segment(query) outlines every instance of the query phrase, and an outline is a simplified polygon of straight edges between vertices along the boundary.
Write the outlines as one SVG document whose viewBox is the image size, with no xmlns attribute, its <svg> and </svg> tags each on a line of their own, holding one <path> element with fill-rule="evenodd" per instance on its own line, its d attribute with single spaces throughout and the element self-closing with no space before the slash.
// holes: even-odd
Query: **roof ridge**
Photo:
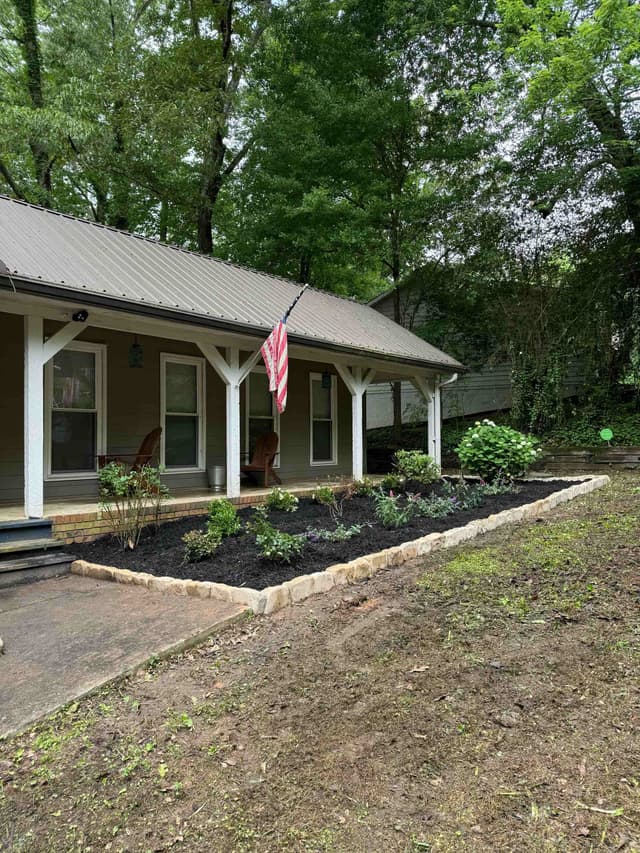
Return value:
<svg viewBox="0 0 640 853">
<path fill-rule="evenodd" d="M 173 243 L 163 242 L 155 238 L 122 229 L 82 217 L 49 208 L 0 193 L 0 201 L 6 201 L 46 213 L 112 232 L 126 237 L 143 241 L 164 248 L 180 252 L 194 257 L 240 269 L 265 277 L 278 280 L 300 290 L 305 286 L 293 280 L 277 274 L 263 271 L 249 265 L 231 261 L 211 255 L 206 255 Z M 367 307 L 368 303 L 340 294 L 309 285 L 309 289 L 318 293 Z"/>
</svg>

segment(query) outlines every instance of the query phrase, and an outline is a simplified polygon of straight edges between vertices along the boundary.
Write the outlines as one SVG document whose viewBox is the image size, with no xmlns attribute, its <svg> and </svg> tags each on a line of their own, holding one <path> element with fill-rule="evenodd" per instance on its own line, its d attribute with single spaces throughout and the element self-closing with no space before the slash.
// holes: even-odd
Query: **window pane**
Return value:
<svg viewBox="0 0 640 853">
<path fill-rule="evenodd" d="M 166 400 L 165 407 L 167 412 L 182 413 L 190 413 L 194 414 L 198 411 L 197 406 L 197 365 L 170 362 L 166 362 Z"/>
<path fill-rule="evenodd" d="M 198 418 L 186 416 L 165 416 L 165 463 L 167 467 L 196 467 L 198 460 Z"/>
<path fill-rule="evenodd" d="M 53 408 L 90 409 L 95 409 L 96 353 L 71 350 L 62 350 L 53 357 Z"/>
<path fill-rule="evenodd" d="M 53 473 L 96 471 L 96 439 L 97 417 L 95 413 L 87 412 L 54 412 L 52 413 L 51 430 L 51 468 Z"/>
<path fill-rule="evenodd" d="M 268 378 L 266 374 L 258 373 L 251 373 L 249 380 L 249 401 L 250 415 L 259 416 L 271 417 L 273 412 L 273 396 L 268 387 Z"/>
<path fill-rule="evenodd" d="M 327 461 L 328 462 L 332 461 L 332 423 L 329 421 L 313 421 L 313 462 Z"/>
<path fill-rule="evenodd" d="M 322 388 L 321 380 L 312 380 L 312 397 L 313 417 L 330 419 L 332 415 L 331 410 L 331 388 Z"/>
</svg>

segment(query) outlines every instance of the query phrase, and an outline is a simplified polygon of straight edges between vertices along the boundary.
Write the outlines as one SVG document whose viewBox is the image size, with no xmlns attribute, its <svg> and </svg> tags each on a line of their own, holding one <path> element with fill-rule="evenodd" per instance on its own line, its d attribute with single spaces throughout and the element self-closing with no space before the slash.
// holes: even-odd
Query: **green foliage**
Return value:
<svg viewBox="0 0 640 853">
<path fill-rule="evenodd" d="M 640 446 L 640 415 L 634 404 L 621 405 L 603 410 L 587 404 L 571 408 L 563 424 L 554 428 L 543 436 L 544 444 L 553 447 L 598 448 L 605 444 L 599 434 L 603 427 L 610 427 L 613 433 L 613 437 L 610 443 L 614 446 Z"/>
<path fill-rule="evenodd" d="M 457 450 L 463 470 L 489 481 L 504 478 L 511 478 L 523 475 L 535 461 L 541 451 L 537 450 L 535 440 L 509 427 L 496 425 L 493 421 L 485 419 L 468 430 Z"/>
<path fill-rule="evenodd" d="M 348 526 L 339 523 L 333 531 L 325 528 L 307 528 L 306 536 L 309 541 L 324 541 L 339 542 L 346 541 L 360 534 L 365 525 L 361 524 L 355 524 Z"/>
<path fill-rule="evenodd" d="M 138 469 L 129 469 L 123 462 L 113 461 L 103 467 L 98 474 L 100 508 L 107 516 L 112 526 L 113 534 L 124 548 L 133 550 L 138 544 L 143 530 L 150 525 L 157 525 L 162 502 L 168 495 L 168 489 L 160 482 L 160 470 L 150 465 L 145 465 Z"/>
<path fill-rule="evenodd" d="M 397 473 L 391 472 L 383 477 L 380 483 L 381 488 L 385 490 L 403 490 L 406 484 L 406 479 Z"/>
<path fill-rule="evenodd" d="M 207 524 L 207 531 L 215 537 L 218 536 L 220 540 L 225 537 L 233 535 L 241 529 L 241 523 L 238 517 L 237 510 L 234 504 L 229 500 L 225 498 L 220 498 L 212 501 L 209 506 L 209 512 Z"/>
<path fill-rule="evenodd" d="M 313 491 L 312 499 L 317 503 L 328 506 L 332 505 L 335 499 L 334 490 L 329 486 L 319 486 Z"/>
<path fill-rule="evenodd" d="M 342 518 L 344 513 L 345 503 L 350 500 L 354 494 L 353 484 L 350 484 L 347 488 L 338 493 L 329 486 L 321 486 L 316 489 L 313 494 L 313 500 L 318 503 L 327 507 L 330 515 L 334 523 L 338 524 Z"/>
<path fill-rule="evenodd" d="M 388 494 L 381 490 L 374 494 L 375 513 L 376 517 L 384 527 L 399 528 L 407 525 L 415 514 L 415 501 L 409 500 L 402 495 L 394 495 L 392 491 Z"/>
<path fill-rule="evenodd" d="M 363 497 L 370 497 L 374 492 L 376 487 L 372 479 L 365 476 L 362 480 L 356 480 L 351 483 L 350 489 L 354 496 Z"/>
<path fill-rule="evenodd" d="M 265 506 L 270 510 L 276 510 L 288 512 L 295 512 L 298 508 L 298 498 L 290 492 L 278 487 L 274 487 L 265 500 Z"/>
<path fill-rule="evenodd" d="M 205 531 L 190 531 L 183 536 L 182 540 L 185 546 L 184 555 L 184 562 L 194 563 L 202 561 L 211 557 L 217 549 L 222 539 L 222 535 L 218 532 L 209 530 Z"/>
<path fill-rule="evenodd" d="M 306 536 L 299 534 L 289 534 L 276 528 L 267 520 L 267 507 L 258 507 L 255 511 L 252 519 L 247 526 L 247 529 L 255 534 L 257 546 L 262 557 L 273 562 L 291 563 L 302 553 Z"/>
<path fill-rule="evenodd" d="M 439 467 L 432 458 L 425 453 L 418 450 L 398 450 L 394 455 L 394 467 L 398 475 L 406 480 L 416 481 L 422 484 L 428 484 L 437 481 L 441 476 Z"/>
</svg>

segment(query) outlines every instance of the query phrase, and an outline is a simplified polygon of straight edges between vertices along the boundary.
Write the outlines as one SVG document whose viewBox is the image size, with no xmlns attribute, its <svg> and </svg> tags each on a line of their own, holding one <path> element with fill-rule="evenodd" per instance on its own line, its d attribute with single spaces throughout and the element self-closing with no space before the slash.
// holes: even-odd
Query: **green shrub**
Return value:
<svg viewBox="0 0 640 853">
<path fill-rule="evenodd" d="M 182 540 L 185 546 L 184 555 L 184 563 L 188 562 L 192 563 L 199 562 L 212 556 L 220 544 L 222 537 L 210 531 L 190 531 L 183 536 Z"/>
<path fill-rule="evenodd" d="M 442 518 L 454 513 L 459 509 L 455 497 L 449 496 L 439 496 L 435 495 L 425 499 L 418 497 L 413 498 L 412 502 L 414 513 L 418 516 L 432 518 Z"/>
<path fill-rule="evenodd" d="M 375 515 L 384 527 L 398 528 L 406 525 L 415 514 L 416 508 L 414 500 L 407 500 L 401 495 L 394 495 L 392 491 L 388 494 L 381 490 L 374 495 Z"/>
<path fill-rule="evenodd" d="M 481 422 L 477 421 L 475 425 L 467 431 L 457 450 L 462 468 L 469 473 L 477 475 L 490 482 L 500 479 L 510 479 L 524 474 L 538 457 L 541 452 L 536 446 L 535 439 L 506 426 L 498 426 L 492 421 L 486 419 Z"/>
<path fill-rule="evenodd" d="M 145 465 L 138 469 L 128 469 L 124 462 L 112 461 L 100 469 L 98 476 L 100 508 L 109 519 L 114 535 L 123 548 L 136 549 L 145 526 L 157 525 L 162 502 L 168 495 L 168 489 L 161 483 L 159 469 L 150 465 Z"/>
<path fill-rule="evenodd" d="M 431 483 L 437 481 L 441 477 L 440 469 L 436 462 L 424 452 L 417 450 L 398 450 L 394 455 L 394 469 L 400 477 L 410 481 L 416 481 L 425 484 Z"/>
<path fill-rule="evenodd" d="M 275 486 L 265 500 L 265 506 L 270 510 L 279 510 L 289 512 L 293 512 L 297 510 L 298 506 L 298 498 L 290 492 Z"/>
<path fill-rule="evenodd" d="M 338 524 L 334 530 L 330 530 L 323 528 L 307 528 L 306 537 L 309 541 L 325 541 L 340 542 L 345 541 L 359 534 L 365 525 L 363 524 L 354 524 L 347 527 L 342 524 Z"/>
<path fill-rule="evenodd" d="M 266 507 L 257 507 L 253 517 L 247 526 L 248 531 L 254 533 L 260 554 L 263 558 L 276 562 L 291 563 L 303 550 L 306 536 L 300 534 L 294 535 L 279 530 L 270 523 L 267 518 L 268 511 Z"/>
<path fill-rule="evenodd" d="M 313 491 L 312 499 L 316 502 L 323 505 L 329 506 L 334 503 L 335 497 L 333 489 L 329 486 L 319 486 Z"/>
<path fill-rule="evenodd" d="M 219 535 L 220 540 L 236 533 L 240 530 L 241 526 L 236 507 L 227 498 L 220 498 L 212 501 L 209 506 L 209 514 L 207 524 L 207 528 L 208 532 L 214 535 Z"/>
<path fill-rule="evenodd" d="M 360 497 L 368 497 L 374 494 L 375 488 L 374 482 L 369 477 L 365 477 L 361 480 L 352 481 L 351 488 L 353 495 Z"/>
<path fill-rule="evenodd" d="M 406 479 L 398 474 L 391 472 L 383 477 L 380 484 L 382 489 L 387 490 L 403 490 L 406 484 Z"/>
</svg>

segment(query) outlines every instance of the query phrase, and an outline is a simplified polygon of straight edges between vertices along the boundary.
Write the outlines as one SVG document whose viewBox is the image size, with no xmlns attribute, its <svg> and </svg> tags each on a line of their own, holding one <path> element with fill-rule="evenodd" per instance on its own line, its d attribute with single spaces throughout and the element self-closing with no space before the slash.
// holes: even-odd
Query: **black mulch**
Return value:
<svg viewBox="0 0 640 853">
<path fill-rule="evenodd" d="M 78 558 L 97 563 L 156 575 L 223 583 L 260 589 L 281 583 L 299 575 L 323 570 L 329 566 L 409 541 L 433 532 L 440 532 L 512 507 L 538 500 L 574 483 L 558 480 L 522 482 L 517 484 L 517 492 L 486 499 L 482 507 L 457 513 L 441 519 L 416 518 L 400 529 L 386 529 L 377 524 L 371 499 L 357 497 L 345 502 L 343 520 L 345 526 L 372 522 L 372 527 L 364 527 L 360 534 L 344 542 L 315 541 L 307 543 L 301 556 L 291 565 L 276 564 L 260 558 L 253 535 L 241 533 L 223 541 L 213 558 L 199 563 L 183 563 L 184 547 L 181 537 L 190 530 L 204 529 L 206 516 L 196 516 L 164 524 L 155 532 L 144 534 L 136 551 L 124 551 L 113 537 L 103 537 L 94 542 L 74 545 L 74 552 Z M 309 499 L 301 499 L 297 512 L 270 511 L 270 521 L 276 527 L 289 533 L 302 533 L 309 527 L 334 529 L 328 510 Z M 238 513 L 243 523 L 251 517 L 252 509 L 243 509 Z M 426 496 L 428 489 L 422 489 L 422 495 Z"/>
</svg>

